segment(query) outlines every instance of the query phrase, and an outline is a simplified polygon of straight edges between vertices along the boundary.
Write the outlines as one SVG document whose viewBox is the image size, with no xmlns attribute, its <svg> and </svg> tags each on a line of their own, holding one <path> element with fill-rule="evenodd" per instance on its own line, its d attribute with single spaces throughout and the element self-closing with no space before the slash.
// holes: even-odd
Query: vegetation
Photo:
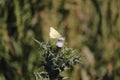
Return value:
<svg viewBox="0 0 120 80">
<path fill-rule="evenodd" d="M 38 41 L 47 43 L 49 40 L 49 27 L 54 26 L 66 39 L 67 45 L 70 47 L 79 49 L 81 54 L 82 53 L 85 55 L 86 59 L 83 66 L 77 67 L 79 66 L 74 66 L 74 71 L 69 73 L 74 73 L 74 78 L 70 79 L 73 80 L 119 80 L 120 78 L 120 43 L 120 36 L 119 38 L 120 30 L 120 1 L 118 0 L 0 0 L 0 80 L 35 80 L 34 70 L 35 72 L 37 64 L 40 64 L 41 58 L 40 59 L 41 52 L 38 47 L 34 40 L 35 39 L 39 40 Z"/>
<path fill-rule="evenodd" d="M 40 42 L 36 40 L 35 40 L 38 44 L 39 42 L 39 44 L 41 48 L 40 53 L 41 51 L 41 60 L 39 64 L 34 73 L 36 77 L 36 80 L 61 80 L 65 79 L 66 80 L 70 80 L 71 78 L 71 77 L 67 75 L 63 75 L 63 74 L 67 74 L 66 72 L 70 71 L 69 72 L 73 71 L 74 65 L 76 65 L 80 63 L 82 63 L 82 55 L 76 50 L 70 49 L 72 48 L 67 48 L 65 45 L 65 41 L 64 43 L 63 40 L 65 38 L 59 38 L 57 42 L 56 40 L 58 39 L 53 40 L 53 39 L 48 42 L 47 44 Z M 61 46 L 61 43 L 63 43 L 64 45 Z"/>
</svg>

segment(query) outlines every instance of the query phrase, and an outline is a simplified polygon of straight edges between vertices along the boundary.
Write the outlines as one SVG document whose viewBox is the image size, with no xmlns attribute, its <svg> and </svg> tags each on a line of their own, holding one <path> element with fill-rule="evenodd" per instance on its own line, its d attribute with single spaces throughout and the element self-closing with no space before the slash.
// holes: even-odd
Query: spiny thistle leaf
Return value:
<svg viewBox="0 0 120 80">
<path fill-rule="evenodd" d="M 41 80 L 42 77 L 44 79 L 42 80 L 46 80 L 46 78 L 49 78 L 49 80 L 63 80 L 64 77 L 61 76 L 60 73 L 66 70 L 72 70 L 74 65 L 77 63 L 80 63 L 81 56 L 82 55 L 77 52 L 77 51 L 70 48 L 65 47 L 67 46 L 59 47 L 55 44 L 53 44 L 58 42 L 54 42 L 50 41 L 47 43 L 46 44 L 38 41 L 39 40 L 35 40 L 35 42 L 37 42 L 43 50 L 43 53 L 42 57 L 46 60 L 44 62 L 40 62 L 40 66 L 41 65 L 39 68 L 43 66 L 44 68 L 45 69 L 41 72 L 37 71 L 39 72 L 35 72 L 37 73 L 35 74 L 37 79 L 35 80 Z"/>
</svg>

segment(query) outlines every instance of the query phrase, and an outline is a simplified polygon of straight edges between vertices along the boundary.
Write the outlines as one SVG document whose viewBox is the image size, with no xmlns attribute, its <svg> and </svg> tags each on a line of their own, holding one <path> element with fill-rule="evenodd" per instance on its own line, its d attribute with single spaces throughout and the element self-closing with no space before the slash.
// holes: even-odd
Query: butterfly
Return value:
<svg viewBox="0 0 120 80">
<path fill-rule="evenodd" d="M 58 38 L 62 37 L 60 33 L 52 27 L 50 27 L 50 31 L 49 34 L 50 38 Z"/>
</svg>

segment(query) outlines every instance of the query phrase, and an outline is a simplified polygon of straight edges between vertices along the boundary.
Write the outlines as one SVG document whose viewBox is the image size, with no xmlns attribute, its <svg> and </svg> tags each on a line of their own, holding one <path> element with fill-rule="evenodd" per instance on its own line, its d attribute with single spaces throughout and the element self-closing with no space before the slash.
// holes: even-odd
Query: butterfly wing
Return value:
<svg viewBox="0 0 120 80">
<path fill-rule="evenodd" d="M 50 27 L 50 33 L 49 34 L 50 38 L 60 38 L 61 36 L 59 32 L 52 27 Z"/>
</svg>

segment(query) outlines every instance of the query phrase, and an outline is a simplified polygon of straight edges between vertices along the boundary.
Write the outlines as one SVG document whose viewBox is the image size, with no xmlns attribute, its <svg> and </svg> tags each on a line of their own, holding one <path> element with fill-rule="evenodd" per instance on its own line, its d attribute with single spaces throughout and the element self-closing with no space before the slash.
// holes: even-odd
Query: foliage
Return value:
<svg viewBox="0 0 120 80">
<path fill-rule="evenodd" d="M 120 0 L 0 0 L 0 79 L 3 80 L 31 80 L 35 79 L 33 72 L 36 65 L 39 64 L 39 59 L 41 52 L 39 52 L 38 47 L 37 48 L 33 39 L 36 39 L 42 42 L 47 42 L 49 39 L 48 35 L 49 31 L 49 27 L 54 26 L 66 37 L 66 43 L 67 41 L 69 47 L 76 48 L 80 49 L 80 52 L 84 54 L 86 58 L 86 63 L 87 64 L 82 67 L 80 67 L 79 75 L 80 79 L 85 80 L 120 80 L 120 36 L 119 38 L 120 30 Z M 73 71 L 77 72 L 78 71 L 75 65 L 75 70 Z M 79 80 L 76 75 L 76 78 L 72 80 Z"/>
<path fill-rule="evenodd" d="M 71 71 L 73 68 L 73 67 L 76 63 L 80 63 L 81 57 L 83 55 L 81 55 L 74 50 L 70 48 L 65 47 L 67 46 L 60 47 L 55 44 L 60 41 L 55 42 L 51 41 L 50 41 L 46 44 L 39 42 L 36 40 L 35 41 L 39 43 L 40 47 L 43 49 L 43 53 L 41 57 L 43 60 L 44 61 L 41 61 L 38 68 L 44 67 L 44 70 L 42 71 L 37 71 L 35 72 L 36 78 L 36 80 L 43 80 L 41 79 L 45 80 L 46 77 L 48 80 L 63 80 L 64 77 L 67 77 L 68 76 L 61 76 L 60 73 L 64 71 L 69 70 Z M 36 77 L 38 76 L 41 78 Z"/>
</svg>

